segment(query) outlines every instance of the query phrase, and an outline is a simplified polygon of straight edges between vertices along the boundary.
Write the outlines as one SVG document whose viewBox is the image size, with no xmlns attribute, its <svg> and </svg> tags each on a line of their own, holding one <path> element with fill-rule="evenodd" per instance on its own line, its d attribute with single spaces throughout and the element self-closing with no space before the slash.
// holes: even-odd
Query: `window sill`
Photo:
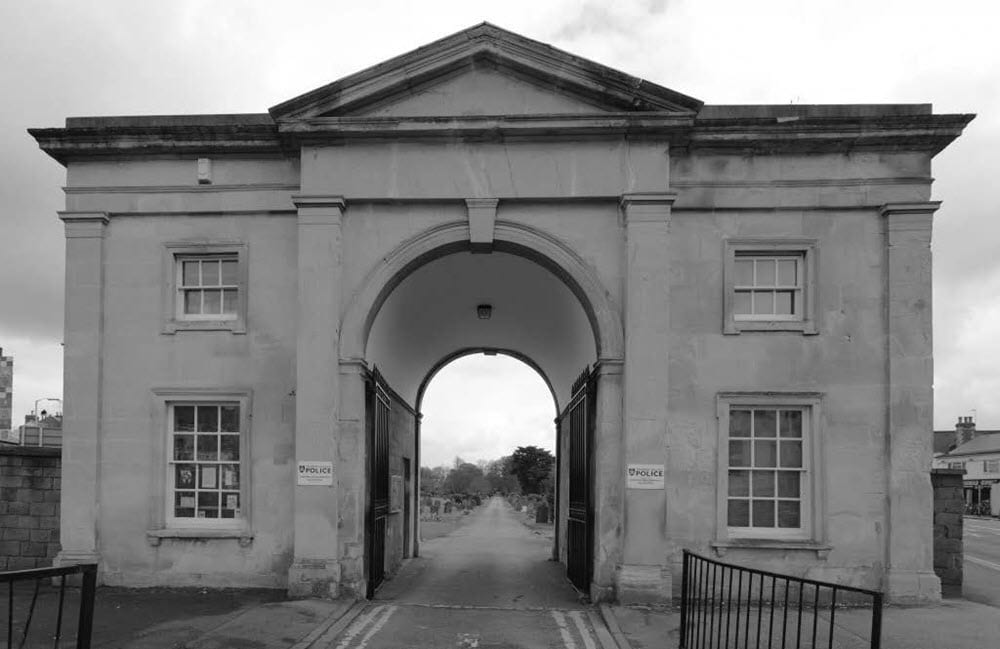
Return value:
<svg viewBox="0 0 1000 649">
<path fill-rule="evenodd" d="M 814 551 L 819 559 L 826 559 L 833 546 L 813 541 L 802 540 L 768 539 L 746 539 L 734 538 L 730 539 L 713 541 L 711 545 L 719 557 L 724 556 L 728 550 L 733 549 L 795 550 Z"/>
<path fill-rule="evenodd" d="M 148 545 L 155 547 L 159 547 L 163 539 L 181 539 L 198 540 L 221 539 L 237 539 L 241 547 L 248 547 L 252 542 L 254 537 L 252 533 L 246 530 L 238 529 L 209 529 L 187 528 L 171 528 L 165 529 L 147 530 L 146 534 Z"/>
<path fill-rule="evenodd" d="M 736 320 L 726 323 L 723 333 L 729 335 L 737 335 L 743 332 L 796 332 L 806 335 L 817 335 L 818 331 L 813 321 L 809 320 Z"/>
<path fill-rule="evenodd" d="M 181 331 L 228 331 L 234 334 L 245 334 L 246 330 L 245 323 L 241 320 L 170 320 L 164 324 L 162 333 L 171 335 Z"/>
</svg>

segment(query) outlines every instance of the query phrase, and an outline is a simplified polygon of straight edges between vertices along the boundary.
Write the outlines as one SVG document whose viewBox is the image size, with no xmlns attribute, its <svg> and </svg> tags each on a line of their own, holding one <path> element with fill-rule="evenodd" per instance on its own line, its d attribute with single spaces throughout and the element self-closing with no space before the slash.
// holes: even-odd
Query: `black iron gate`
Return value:
<svg viewBox="0 0 1000 649">
<path fill-rule="evenodd" d="M 386 387 L 378 371 L 374 369 L 367 384 L 366 395 L 366 413 L 368 493 L 366 542 L 367 578 L 367 597 L 371 599 L 384 577 L 387 515 L 389 506 L 389 401 Z"/>
<path fill-rule="evenodd" d="M 584 593 L 589 593 L 593 562 L 593 474 L 592 453 L 594 434 L 594 421 L 596 386 L 596 377 L 586 369 L 573 384 L 568 416 L 570 421 L 569 440 L 569 481 L 567 533 L 567 570 L 570 581 Z"/>
</svg>

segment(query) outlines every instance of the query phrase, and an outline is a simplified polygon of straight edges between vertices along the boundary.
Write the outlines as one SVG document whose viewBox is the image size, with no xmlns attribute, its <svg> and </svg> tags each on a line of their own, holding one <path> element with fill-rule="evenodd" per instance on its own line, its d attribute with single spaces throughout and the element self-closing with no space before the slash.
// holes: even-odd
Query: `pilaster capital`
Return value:
<svg viewBox="0 0 1000 649">
<path fill-rule="evenodd" d="M 335 195 L 309 195 L 299 194 L 291 197 L 298 210 L 298 225 L 340 225 L 343 213 L 346 208 L 346 201 L 343 196 Z"/>
<path fill-rule="evenodd" d="M 886 228 L 889 233 L 902 232 L 925 231 L 929 234 L 932 227 L 933 215 L 941 205 L 941 201 L 928 201 L 922 202 L 886 203 L 880 209 L 880 215 L 886 218 Z"/>
<path fill-rule="evenodd" d="M 65 225 L 65 235 L 66 239 L 77 238 L 104 238 L 106 227 L 110 219 L 108 214 L 104 212 L 60 211 L 58 215 Z"/>
<path fill-rule="evenodd" d="M 671 208 L 677 197 L 676 192 L 663 192 L 661 193 L 629 193 L 623 194 L 620 200 L 620 206 L 623 218 L 626 225 L 634 223 L 669 223 Z"/>
</svg>

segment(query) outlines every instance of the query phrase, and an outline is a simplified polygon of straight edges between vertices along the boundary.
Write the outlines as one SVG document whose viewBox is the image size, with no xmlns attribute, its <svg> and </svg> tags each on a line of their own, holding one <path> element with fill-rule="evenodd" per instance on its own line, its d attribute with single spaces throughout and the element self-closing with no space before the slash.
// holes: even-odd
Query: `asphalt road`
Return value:
<svg viewBox="0 0 1000 649">
<path fill-rule="evenodd" d="M 405 565 L 398 575 L 382 586 L 376 597 L 344 631 L 326 645 L 331 649 L 380 649 L 440 647 L 553 649 L 593 649 L 600 645 L 596 630 L 602 625 L 581 603 L 579 595 L 566 579 L 562 565 L 549 560 L 552 543 L 521 524 L 505 501 L 494 498 L 473 513 L 470 522 L 449 535 L 421 543 L 421 556 Z"/>
<path fill-rule="evenodd" d="M 979 519 L 966 517 L 964 521 L 964 572 L 963 595 L 969 600 L 1000 607 L 1000 520 L 992 519 Z"/>
</svg>

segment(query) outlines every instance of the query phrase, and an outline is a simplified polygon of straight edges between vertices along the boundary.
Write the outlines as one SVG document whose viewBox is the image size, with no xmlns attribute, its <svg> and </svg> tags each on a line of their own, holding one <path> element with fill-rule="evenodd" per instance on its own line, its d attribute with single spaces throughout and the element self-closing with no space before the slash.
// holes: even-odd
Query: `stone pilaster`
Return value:
<svg viewBox="0 0 1000 649">
<path fill-rule="evenodd" d="M 62 549 L 55 560 L 55 565 L 100 562 L 97 535 L 97 526 L 100 506 L 101 448 L 103 309 L 104 280 L 103 269 L 103 245 L 109 219 L 105 212 L 67 212 L 58 214 L 64 223 L 66 240 L 64 347 L 62 482 L 60 513 L 60 540 Z"/>
<path fill-rule="evenodd" d="M 297 461 L 327 461 L 335 463 L 334 486 L 294 486 L 294 557 L 288 578 L 289 595 L 336 597 L 339 593 L 340 569 L 338 551 L 338 473 L 336 469 L 336 430 L 339 374 L 338 355 L 341 285 L 341 224 L 346 202 L 340 196 L 294 196 L 298 212 L 298 285 L 295 454 Z"/>
<path fill-rule="evenodd" d="M 677 195 L 670 193 L 653 194 L 625 194 L 621 202 L 626 231 L 625 354 L 624 379 L 624 463 L 666 465 L 669 307 L 669 229 L 672 205 Z M 645 490 L 625 489 L 624 506 L 624 543 L 622 563 L 617 574 L 618 600 L 624 603 L 665 601 L 671 598 L 671 573 L 666 561 L 666 494 L 664 489 Z"/>
<path fill-rule="evenodd" d="M 926 603 L 940 601 L 940 581 L 933 571 L 933 493 L 930 478 L 932 452 L 933 404 L 931 236 L 933 215 L 940 203 L 936 202 L 886 204 L 880 211 L 885 220 L 886 252 L 887 450 L 886 454 L 888 485 L 887 573 L 885 587 L 889 600 L 898 603 Z"/>
<path fill-rule="evenodd" d="M 592 602 L 615 600 L 617 569 L 622 560 L 622 547 L 624 486 L 622 481 L 623 449 L 622 437 L 623 375 L 623 362 L 619 359 L 600 359 L 597 363 L 595 369 L 597 383 L 595 417 L 596 421 L 593 455 L 594 459 L 594 560 L 591 589 Z M 564 493 L 568 494 L 568 472 L 562 486 Z M 563 451 L 568 458 L 568 443 Z M 568 437 L 568 423 L 563 436 Z"/>
</svg>

